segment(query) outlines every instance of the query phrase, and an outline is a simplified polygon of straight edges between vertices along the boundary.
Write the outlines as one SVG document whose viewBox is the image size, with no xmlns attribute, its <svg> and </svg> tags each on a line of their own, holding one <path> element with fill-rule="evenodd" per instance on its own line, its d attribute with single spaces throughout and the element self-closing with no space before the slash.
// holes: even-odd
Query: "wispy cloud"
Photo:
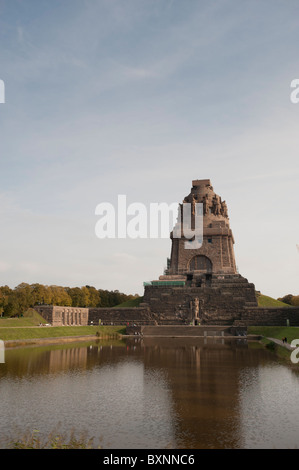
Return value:
<svg viewBox="0 0 299 470">
<path fill-rule="evenodd" d="M 28 0 L 20 2 L 0 2 L 0 70 L 6 85 L 6 104 L 0 108 L 1 132 L 0 146 L 1 182 L 0 206 L 2 247 L 0 253 L 3 284 L 35 279 L 48 283 L 86 283 L 133 292 L 142 290 L 142 281 L 161 274 L 170 249 L 170 240 L 109 242 L 100 244 L 94 237 L 94 207 L 100 202 L 117 200 L 117 194 L 127 194 L 131 202 L 180 201 L 189 190 L 193 178 L 211 178 L 215 189 L 228 201 L 239 266 L 260 288 L 275 296 L 298 288 L 297 256 L 293 253 L 298 225 L 296 188 L 298 184 L 298 108 L 289 101 L 289 83 L 298 73 L 294 60 L 298 38 L 298 6 L 295 2 L 270 4 L 253 0 L 250 4 L 233 0 L 209 2 L 189 2 L 149 0 L 84 0 L 40 2 Z M 287 269 L 290 276 L 276 274 L 273 258 L 279 269 Z"/>
</svg>

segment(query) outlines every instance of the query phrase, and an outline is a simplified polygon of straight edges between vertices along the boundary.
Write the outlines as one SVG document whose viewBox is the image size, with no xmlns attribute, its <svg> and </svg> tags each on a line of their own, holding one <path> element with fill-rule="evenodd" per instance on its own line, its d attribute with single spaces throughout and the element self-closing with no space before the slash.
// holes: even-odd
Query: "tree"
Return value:
<svg viewBox="0 0 299 470">
<path fill-rule="evenodd" d="M 66 288 L 66 291 L 70 297 L 72 302 L 72 306 L 75 307 L 88 307 L 90 303 L 90 293 L 88 288 L 84 286 L 85 287 L 78 288 L 80 287 L 70 288 Z"/>
<path fill-rule="evenodd" d="M 50 305 L 51 301 L 52 293 L 48 286 L 45 286 L 41 284 L 33 284 L 31 285 L 32 293 L 32 299 L 33 305 L 42 304 Z"/>
<path fill-rule="evenodd" d="M 291 305 L 295 306 L 299 306 L 299 295 L 295 296 L 293 296 L 291 301 Z"/>
<path fill-rule="evenodd" d="M 0 315 L 1 317 L 4 312 L 4 308 L 7 306 L 9 299 L 9 297 L 12 292 L 12 289 L 8 288 L 10 287 L 6 285 L 0 287 Z"/>
<path fill-rule="evenodd" d="M 293 295 L 291 294 L 287 294 L 289 295 L 285 295 L 284 297 L 276 299 L 287 304 L 292 305 L 292 301 Z"/>
<path fill-rule="evenodd" d="M 18 312 L 15 314 L 23 314 L 28 308 L 33 306 L 34 305 L 32 293 L 32 289 L 30 285 L 26 283 L 20 283 L 14 290 L 11 297 L 13 297 L 18 305 Z"/>
<path fill-rule="evenodd" d="M 51 292 L 51 302 L 49 302 L 53 305 L 62 306 L 72 306 L 72 300 L 71 298 L 64 287 L 52 285 L 49 288 Z"/>
<path fill-rule="evenodd" d="M 137 297 L 132 295 L 127 295 L 116 290 L 112 291 L 97 289 L 92 286 L 74 287 L 72 288 L 53 285 L 47 286 L 38 283 L 32 284 L 22 283 L 13 289 L 6 286 L 0 286 L 0 315 L 9 316 L 15 316 L 20 315 L 30 308 L 38 304 L 43 304 L 63 306 L 84 307 L 113 307 L 125 301 Z"/>
<path fill-rule="evenodd" d="M 86 285 L 85 287 L 89 290 L 89 307 L 99 307 L 101 301 L 100 292 L 94 287 Z"/>
<path fill-rule="evenodd" d="M 4 317 L 5 316 L 10 317 L 19 315 L 20 313 L 19 304 L 15 296 L 12 294 L 9 298 L 8 302 L 5 306 L 3 310 Z"/>
</svg>

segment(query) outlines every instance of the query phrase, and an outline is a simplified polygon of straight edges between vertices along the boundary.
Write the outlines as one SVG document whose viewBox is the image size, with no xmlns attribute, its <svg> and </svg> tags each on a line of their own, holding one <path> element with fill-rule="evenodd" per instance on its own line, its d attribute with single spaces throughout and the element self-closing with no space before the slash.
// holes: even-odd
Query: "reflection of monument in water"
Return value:
<svg viewBox="0 0 299 470">
<path fill-rule="evenodd" d="M 242 447 L 240 440 L 240 418 L 241 412 L 240 395 L 243 384 L 242 379 L 243 371 L 251 368 L 256 369 L 269 354 L 266 350 L 249 349 L 245 339 L 233 339 L 224 341 L 220 338 L 210 338 L 205 345 L 205 338 L 175 338 L 145 338 L 141 340 L 144 347 L 144 362 L 146 368 L 158 368 L 166 373 L 174 411 L 176 419 L 176 436 L 178 448 L 233 448 Z"/>
<path fill-rule="evenodd" d="M 108 430 L 114 415 L 115 430 L 111 431 L 118 445 L 121 438 L 123 448 L 127 448 L 126 419 L 130 421 L 128 431 L 132 439 L 147 445 L 151 437 L 156 444 L 155 437 L 158 431 L 164 439 L 165 447 L 170 443 L 172 448 L 223 448 L 240 447 L 240 417 L 242 413 L 242 389 L 246 384 L 243 379 L 244 372 L 251 371 L 254 375 L 259 367 L 267 358 L 273 360 L 270 352 L 264 349 L 249 349 L 245 339 L 201 338 L 142 338 L 132 337 L 125 341 L 109 343 L 99 341 L 92 344 L 58 348 L 30 348 L 22 350 L 9 350 L 7 356 L 7 363 L 3 365 L 3 377 L 16 378 L 15 390 L 28 382 L 33 394 L 47 389 L 48 394 L 46 398 L 51 403 L 54 396 L 53 406 L 58 410 L 70 409 L 70 420 L 74 419 L 78 430 L 82 424 L 81 415 L 73 412 L 75 406 L 82 410 L 85 418 L 86 404 L 89 410 L 98 410 L 97 428 L 102 432 L 101 413 L 106 415 L 105 424 Z M 123 431 L 117 435 L 121 418 Z M 30 417 L 30 408 L 24 412 Z M 11 386 L 7 380 L 7 390 Z M 87 403 L 82 404 L 82 396 Z M 49 409 L 52 414 L 52 404 Z"/>
<path fill-rule="evenodd" d="M 105 363 L 113 364 L 118 362 L 119 358 L 119 350 L 124 349 L 126 344 L 122 341 L 110 341 L 108 347 L 105 340 L 96 340 L 87 344 L 81 343 L 64 346 L 28 347 L 23 350 L 23 354 L 18 350 L 11 349 L 7 351 L 7 360 L 2 369 L 12 376 L 18 374 L 22 376 L 33 375 L 53 374 L 67 371 L 71 369 L 76 370 L 92 370 L 96 364 Z M 27 360 L 30 356 L 30 361 Z"/>
<path fill-rule="evenodd" d="M 64 370 L 79 368 L 85 368 L 87 363 L 87 348 L 85 347 L 76 348 L 72 347 L 67 349 L 53 350 L 50 351 L 49 360 L 49 372 L 51 373 Z"/>
</svg>

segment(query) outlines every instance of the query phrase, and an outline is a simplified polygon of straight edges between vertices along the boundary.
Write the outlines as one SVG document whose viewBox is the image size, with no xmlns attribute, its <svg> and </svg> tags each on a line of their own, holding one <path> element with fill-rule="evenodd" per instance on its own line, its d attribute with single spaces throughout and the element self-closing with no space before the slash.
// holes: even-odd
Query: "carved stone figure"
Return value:
<svg viewBox="0 0 299 470">
<path fill-rule="evenodd" d="M 190 301 L 190 307 L 193 319 L 198 319 L 199 317 L 199 300 L 200 299 L 196 298 Z"/>
<path fill-rule="evenodd" d="M 193 306 L 194 310 L 194 318 L 198 318 L 199 316 L 199 300 L 200 299 L 196 298 L 195 297 Z"/>
<path fill-rule="evenodd" d="M 225 201 L 224 200 L 221 204 L 221 212 L 222 216 L 227 218 L 228 216 L 228 211 L 227 206 Z"/>
<path fill-rule="evenodd" d="M 209 202 L 208 195 L 206 195 L 205 197 L 204 195 L 203 202 L 203 211 L 204 215 L 207 215 L 209 212 Z"/>
<path fill-rule="evenodd" d="M 191 208 L 191 212 L 193 217 L 195 214 L 195 205 L 196 203 L 194 195 L 192 195 Z"/>
<path fill-rule="evenodd" d="M 221 207 L 219 199 L 219 196 L 215 195 L 213 199 L 213 212 L 215 216 L 220 215 L 220 211 Z"/>
</svg>

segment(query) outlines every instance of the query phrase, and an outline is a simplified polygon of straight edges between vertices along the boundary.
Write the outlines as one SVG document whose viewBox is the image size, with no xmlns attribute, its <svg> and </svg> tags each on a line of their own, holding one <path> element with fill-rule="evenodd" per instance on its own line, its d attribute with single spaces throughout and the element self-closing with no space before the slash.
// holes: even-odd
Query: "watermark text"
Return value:
<svg viewBox="0 0 299 470">
<path fill-rule="evenodd" d="M 299 346 L 299 339 L 293 339 L 291 343 L 291 347 L 296 348 L 293 352 L 292 350 L 291 356 L 290 358 L 292 363 L 297 364 L 299 361 L 299 357 L 297 357 L 297 355 L 299 352 L 299 347 L 295 347 L 298 346 Z"/>
<path fill-rule="evenodd" d="M 134 239 L 141 238 L 168 238 L 171 231 L 173 238 L 182 238 L 186 239 L 184 248 L 191 249 L 201 248 L 203 239 L 203 203 L 185 203 L 181 204 L 173 203 L 169 204 L 165 203 L 150 203 L 148 209 L 144 203 L 136 202 L 127 205 L 127 199 L 125 195 L 118 195 L 118 200 L 116 209 L 113 204 L 106 202 L 96 205 L 95 214 L 100 217 L 95 226 L 95 234 L 99 239 L 110 238 L 117 238 L 121 239 L 128 238 Z"/>
<path fill-rule="evenodd" d="M 4 341 L 0 340 L 0 364 L 3 363 L 5 363 L 5 348 Z"/>
<path fill-rule="evenodd" d="M 298 78 L 291 80 L 291 85 L 290 83 L 291 88 L 294 88 L 290 95 L 290 99 L 293 104 L 295 104 L 299 103 L 299 80 Z"/>
<path fill-rule="evenodd" d="M 4 81 L 0 79 L 0 104 L 4 104 L 5 102 L 5 86 Z"/>
</svg>

